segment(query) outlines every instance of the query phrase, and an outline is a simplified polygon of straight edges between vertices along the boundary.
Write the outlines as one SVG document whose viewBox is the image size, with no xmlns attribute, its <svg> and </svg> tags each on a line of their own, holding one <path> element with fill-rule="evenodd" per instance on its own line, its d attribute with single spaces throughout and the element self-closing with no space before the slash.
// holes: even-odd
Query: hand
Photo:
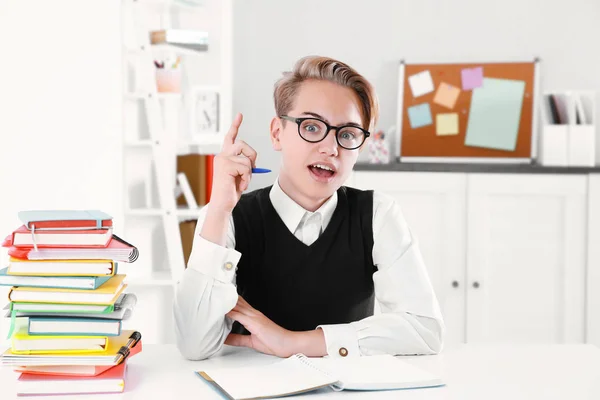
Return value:
<svg viewBox="0 0 600 400">
<path fill-rule="evenodd" d="M 252 348 L 263 353 L 283 357 L 288 357 L 294 354 L 292 346 L 294 339 L 295 332 L 284 329 L 272 321 L 250 305 L 239 295 L 237 305 L 226 315 L 230 318 L 240 323 L 251 333 L 250 335 L 230 334 L 226 339 L 225 344 Z"/>
<path fill-rule="evenodd" d="M 230 213 L 233 209 L 239 200 L 243 191 L 246 190 L 250 182 L 252 173 L 251 170 L 255 166 L 257 155 L 255 150 L 242 140 L 236 140 L 239 128 L 243 118 L 241 113 L 237 113 L 228 132 L 225 136 L 222 151 L 214 157 L 213 181 L 211 193 L 211 205 L 210 209 Z"/>
</svg>

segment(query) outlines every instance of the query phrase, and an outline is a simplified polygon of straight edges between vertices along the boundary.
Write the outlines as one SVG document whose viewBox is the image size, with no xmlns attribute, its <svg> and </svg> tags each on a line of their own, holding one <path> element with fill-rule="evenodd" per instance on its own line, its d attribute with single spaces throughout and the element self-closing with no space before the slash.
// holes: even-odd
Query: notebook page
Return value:
<svg viewBox="0 0 600 400">
<path fill-rule="evenodd" d="M 232 397 L 237 400 L 242 399 L 251 399 L 273 397 L 302 392 L 330 385 L 337 381 L 307 364 L 303 356 L 293 356 L 267 365 L 230 368 L 211 368 L 200 371 L 208 375 L 212 380 Z"/>
<path fill-rule="evenodd" d="M 371 390 L 402 389 L 443 385 L 441 378 L 390 355 L 371 356 L 342 358 L 309 358 L 310 362 L 318 368 L 328 372 L 339 379 L 344 390 Z"/>
</svg>

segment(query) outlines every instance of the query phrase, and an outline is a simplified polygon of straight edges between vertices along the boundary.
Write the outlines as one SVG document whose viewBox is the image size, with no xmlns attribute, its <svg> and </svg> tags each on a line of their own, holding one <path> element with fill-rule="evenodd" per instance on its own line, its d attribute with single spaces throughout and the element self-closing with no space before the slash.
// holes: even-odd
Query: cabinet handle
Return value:
<svg viewBox="0 0 600 400">
<path fill-rule="evenodd" d="M 480 287 L 480 286 L 479 282 L 476 281 L 473 283 L 473 287 L 476 289 Z"/>
<path fill-rule="evenodd" d="M 452 283 L 452 287 L 454 288 L 458 288 L 459 286 L 459 282 L 457 281 L 453 281 Z"/>
</svg>

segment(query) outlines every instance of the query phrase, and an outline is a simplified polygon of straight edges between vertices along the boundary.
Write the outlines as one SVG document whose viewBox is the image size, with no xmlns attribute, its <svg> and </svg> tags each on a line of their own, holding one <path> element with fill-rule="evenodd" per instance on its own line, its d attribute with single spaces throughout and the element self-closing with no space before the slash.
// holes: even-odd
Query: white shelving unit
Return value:
<svg viewBox="0 0 600 400">
<path fill-rule="evenodd" d="M 136 322 L 136 329 L 145 330 L 149 335 L 145 335 L 146 343 L 167 343 L 173 341 L 171 305 L 174 287 L 185 268 L 179 225 L 181 221 L 198 218 L 199 210 L 177 208 L 175 196 L 177 156 L 186 153 L 213 154 L 219 151 L 222 143 L 223 132 L 192 138 L 187 123 L 192 104 L 188 94 L 192 86 L 219 87 L 219 127 L 227 126 L 226 121 L 231 121 L 232 42 L 232 0 L 206 0 L 199 6 L 173 0 L 122 0 L 123 64 L 124 81 L 123 94 L 123 134 L 124 236 L 140 249 L 140 257 L 135 264 L 122 266 L 130 289 L 141 297 L 138 303 L 148 310 Z M 148 33 L 152 30 L 171 28 L 201 30 L 209 33 L 208 51 L 200 52 L 169 45 L 150 45 Z M 183 76 L 181 93 L 158 93 L 156 84 L 154 60 L 168 56 L 181 58 Z"/>
</svg>

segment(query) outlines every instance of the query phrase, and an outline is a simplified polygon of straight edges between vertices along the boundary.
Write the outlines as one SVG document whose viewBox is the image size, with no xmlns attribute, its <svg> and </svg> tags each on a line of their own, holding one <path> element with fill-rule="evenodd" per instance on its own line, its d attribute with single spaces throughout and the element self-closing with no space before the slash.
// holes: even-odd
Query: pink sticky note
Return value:
<svg viewBox="0 0 600 400">
<path fill-rule="evenodd" d="M 461 73 L 462 81 L 462 90 L 471 90 L 483 86 L 483 67 L 477 67 L 475 68 L 470 68 L 462 69 Z"/>
</svg>

